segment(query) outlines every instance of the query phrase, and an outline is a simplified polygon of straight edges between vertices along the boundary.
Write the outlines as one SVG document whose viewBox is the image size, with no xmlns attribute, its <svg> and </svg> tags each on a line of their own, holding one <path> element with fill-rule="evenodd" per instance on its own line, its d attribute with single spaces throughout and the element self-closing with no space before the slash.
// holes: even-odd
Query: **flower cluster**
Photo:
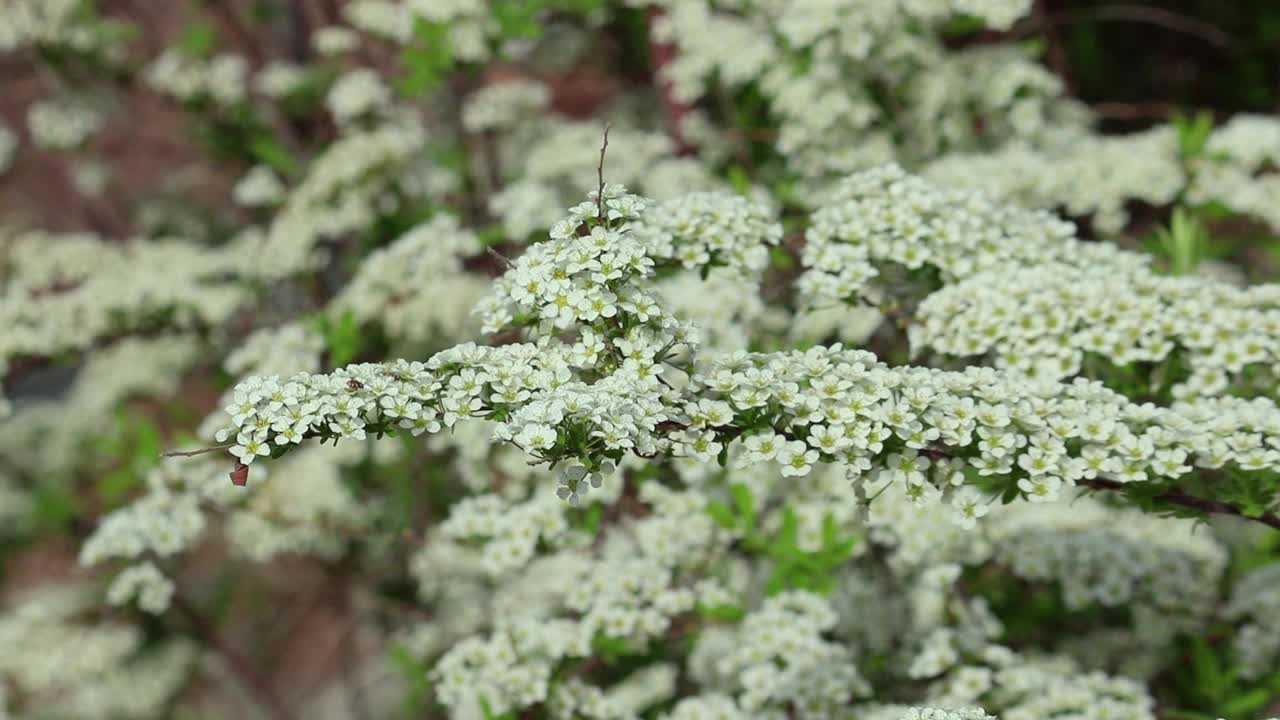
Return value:
<svg viewBox="0 0 1280 720">
<path fill-rule="evenodd" d="M 596 184 L 600 155 L 602 127 L 595 123 L 548 119 L 531 125 L 523 124 L 500 144 L 502 167 L 511 180 L 489 198 L 489 210 L 500 218 L 509 236 L 516 239 L 525 239 L 536 233 L 543 233 L 563 217 L 561 208 L 581 197 L 582 189 Z M 667 134 L 622 127 L 610 127 L 610 146 L 627 148 L 627 153 L 611 153 L 608 158 L 608 175 L 610 180 L 660 200 L 677 198 L 687 193 L 723 189 L 701 164 L 690 159 L 674 157 L 675 144 Z"/>
<path fill-rule="evenodd" d="M 412 229 L 388 245 L 369 254 L 353 278 L 331 302 L 331 312 L 336 314 L 350 309 L 359 322 L 378 322 L 390 337 L 418 342 L 442 335 L 449 338 L 458 337 L 467 325 L 467 313 L 485 291 L 488 282 L 478 276 L 465 271 L 464 262 L 481 254 L 483 246 L 474 233 L 462 227 L 455 216 L 443 214 Z"/>
<path fill-rule="evenodd" d="M 1270 371 L 1280 360 L 1280 285 L 1256 285 L 1244 288 L 1205 278 L 1160 276 L 1141 268 L 1119 270 L 1048 263 L 1024 269 L 1004 269 L 975 275 L 932 294 L 921 303 L 909 333 L 914 353 L 930 350 L 951 355 L 993 357 L 996 366 L 1049 379 L 1067 378 L 1084 370 L 1090 355 L 1117 364 L 1177 362 L 1186 369 L 1164 380 L 1175 397 L 1185 398 L 1223 394 L 1269 392 L 1274 380 L 1243 381 L 1252 370 Z"/>
<path fill-rule="evenodd" d="M 1218 202 L 1237 211 L 1260 218 L 1272 228 L 1280 230 L 1280 212 L 1276 201 L 1280 194 L 1280 172 L 1275 171 L 1280 162 L 1280 123 L 1273 117 L 1246 114 L 1234 117 L 1227 124 L 1216 130 L 1207 139 L 1204 156 L 1196 159 L 1193 181 L 1188 189 L 1188 197 L 1195 202 Z"/>
<path fill-rule="evenodd" d="M 59 247 L 65 238 L 39 233 L 19 235 L 10 242 L 17 258 L 17 268 L 0 291 L 0 324 L 7 329 L 0 341 L 0 363 L 24 356 L 47 356 L 62 352 L 88 349 L 101 341 L 127 331 L 172 328 L 187 329 L 224 323 L 245 300 L 247 293 L 239 283 L 225 278 L 241 265 L 234 253 L 179 241 L 155 241 L 108 245 L 81 235 L 67 236 L 67 247 Z M 96 246 L 91 253 L 80 254 L 87 244 Z"/>
<path fill-rule="evenodd" d="M 238 204 L 247 207 L 267 207 L 279 204 L 284 198 L 287 190 L 283 183 L 273 170 L 267 166 L 257 165 L 244 175 L 233 189 L 233 197 Z"/>
<path fill-rule="evenodd" d="M 367 131 L 351 132 L 327 147 L 324 153 L 310 162 L 306 177 L 289 194 L 284 204 L 265 231 L 247 232 L 235 239 L 234 252 L 245 261 L 241 273 L 266 279 L 277 279 L 314 268 L 323 257 L 317 246 L 323 240 L 366 227 L 384 212 L 393 211 L 402 201 L 395 191 L 424 148 L 426 139 L 422 128 L 407 122 L 392 122 Z"/>
<path fill-rule="evenodd" d="M 27 649 L 0 657 L 0 686 L 10 687 L 25 704 L 6 708 L 5 696 L 0 693 L 0 713 L 29 711 L 51 717 L 74 717 L 98 720 L 124 716 L 156 717 L 178 692 L 193 669 L 197 654 L 187 642 L 172 641 L 144 652 L 144 636 L 139 627 L 117 622 L 91 622 L 82 618 L 93 606 L 93 598 L 86 588 L 73 585 L 60 585 L 23 597 L 18 605 L 0 613 L 0 639 L 6 647 Z"/>
<path fill-rule="evenodd" d="M 1034 208 L 1060 208 L 1073 217 L 1090 218 L 1093 229 L 1110 234 L 1122 231 L 1130 218 L 1125 204 L 1138 201 L 1157 206 L 1171 204 L 1186 187 L 1187 176 L 1179 157 L 1177 132 L 1172 126 L 1160 126 L 1144 132 L 1115 136 L 1098 136 L 1087 132 L 1069 131 L 1034 145 L 1023 141 L 1012 142 L 993 152 L 948 154 L 929 164 L 921 174 L 941 186 L 974 188 Z"/>
<path fill-rule="evenodd" d="M 739 708 L 752 715 L 794 707 L 802 715 L 825 716 L 857 697 L 869 695 L 870 687 L 860 674 L 848 646 L 825 639 L 823 635 L 836 627 L 837 616 L 820 596 L 804 592 L 789 592 L 771 597 L 741 622 L 737 647 L 716 664 L 717 672 L 735 679 L 741 690 L 738 700 Z"/>
<path fill-rule="evenodd" d="M 1059 80 L 1025 54 L 1009 46 L 950 53 L 944 45 L 938 29 L 958 17 L 977 17 L 993 28 L 1007 28 L 1030 9 L 1027 0 L 900 2 L 869 3 L 858 0 L 838 0 L 801 6 L 781 1 L 758 3 L 747 9 L 736 3 L 713 0 L 633 0 L 636 5 L 655 5 L 663 9 L 652 26 L 653 39 L 676 47 L 675 57 L 660 70 L 675 99 L 689 106 L 711 92 L 714 83 L 734 89 L 756 82 L 780 125 L 776 145 L 789 170 L 815 189 L 831 178 L 894 159 L 931 158 L 938 150 L 981 146 L 988 137 L 1035 137 L 1053 119 L 1066 115 L 1057 97 L 1061 90 Z M 895 102 L 886 101 L 874 88 L 897 87 Z M 979 86 L 967 81 L 975 75 L 989 79 Z"/>
<path fill-rule="evenodd" d="M 84 143 L 86 139 L 102 126 L 102 117 L 91 108 L 83 104 L 64 99 L 38 102 L 30 106 L 27 117 L 27 126 L 33 143 L 39 148 L 57 150 L 65 150 L 74 149 Z"/>
<path fill-rule="evenodd" d="M 1266 674 L 1275 668 L 1277 659 L 1280 659 L 1280 566 L 1273 563 L 1256 569 L 1242 579 L 1236 586 L 1228 604 L 1223 610 L 1224 618 L 1244 625 L 1233 640 L 1233 651 L 1240 664 L 1242 673 L 1249 677 L 1256 677 Z"/>
<path fill-rule="evenodd" d="M 58 50 L 67 49 L 112 62 L 121 62 L 125 57 L 125 47 L 119 42 L 125 27 L 123 23 L 107 20 L 86 9 L 79 0 L 8 0 L 0 9 L 0 52 L 9 52 L 29 46 L 34 46 Z"/>
<path fill-rule="evenodd" d="M 934 269 L 945 284 L 988 270 L 1002 270 L 1056 261 L 1079 267 L 1103 266 L 1120 269 L 1145 265 L 1144 259 L 1107 244 L 1081 242 L 1074 237 L 1075 227 L 1047 212 L 1027 210 L 999 202 L 980 192 L 943 189 L 908 173 L 894 164 L 852 175 L 838 185 L 830 201 L 812 215 L 804 251 L 805 273 L 799 281 L 800 290 L 814 303 L 846 302 L 867 295 L 869 284 L 890 266 L 903 268 L 911 274 Z M 896 293 L 893 274 L 882 279 L 880 291 Z M 909 285 L 910 277 L 899 280 Z"/>
<path fill-rule="evenodd" d="M 335 82 L 329 92 L 326 101 L 331 114 L 339 126 L 349 126 L 360 118 L 375 117 L 383 113 L 392 101 L 391 90 L 383 82 L 379 74 L 367 68 L 361 68 L 347 73 Z"/>
<path fill-rule="evenodd" d="M 529 116 L 537 116 L 546 110 L 550 103 L 550 90 L 542 83 L 526 80 L 516 79 L 487 86 L 468 96 L 462 111 L 462 123 L 467 130 L 474 133 L 494 131 L 509 131 L 521 125 Z"/>
<path fill-rule="evenodd" d="M 994 515 L 984 527 L 998 561 L 1008 566 L 1013 573 L 1028 580 L 1059 582 L 1064 603 L 1073 610 L 1095 604 L 1107 606 L 1148 606 L 1159 610 L 1166 621 L 1181 615 L 1195 619 L 1206 618 L 1216 599 L 1215 590 L 1228 561 L 1225 549 L 1206 529 L 1197 532 L 1190 520 L 1164 520 L 1134 511 L 1117 511 L 1085 498 L 1074 501 L 1070 512 L 1035 504 L 1016 505 Z"/>
<path fill-rule="evenodd" d="M 207 102 L 222 108 L 230 108 L 243 102 L 247 96 L 249 65 L 240 55 L 226 54 L 207 59 L 195 58 L 180 48 L 170 48 L 151 62 L 146 71 L 146 80 L 154 90 L 184 102 L 194 103 Z"/>
</svg>

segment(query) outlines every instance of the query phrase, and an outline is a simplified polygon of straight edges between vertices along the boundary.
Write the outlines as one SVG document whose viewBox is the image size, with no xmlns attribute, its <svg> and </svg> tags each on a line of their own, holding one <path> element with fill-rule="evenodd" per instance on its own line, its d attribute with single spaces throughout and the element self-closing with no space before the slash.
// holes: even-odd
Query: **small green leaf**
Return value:
<svg viewBox="0 0 1280 720">
<path fill-rule="evenodd" d="M 1209 699 L 1213 701 L 1220 699 L 1230 682 L 1230 677 L 1224 673 L 1217 657 L 1207 642 L 1200 638 L 1193 638 L 1192 643 L 1191 654 L 1192 668 L 1197 684 L 1198 689 Z"/>
<path fill-rule="evenodd" d="M 401 61 L 409 70 L 408 74 L 396 80 L 396 86 L 400 93 L 406 97 L 420 97 L 437 86 L 443 79 L 453 60 L 448 24 L 431 22 L 419 17 L 415 22 L 413 30 L 414 40 L 412 44 L 404 49 L 400 56 Z"/>
<path fill-rule="evenodd" d="M 1262 708 L 1271 698 L 1271 694 L 1266 687 L 1254 689 L 1229 700 L 1222 705 L 1221 712 L 1223 716 L 1247 716 Z"/>
<path fill-rule="evenodd" d="M 708 606 L 700 604 L 696 607 L 700 615 L 708 620 L 728 622 L 738 622 L 746 615 L 745 611 L 742 607 L 730 604 L 713 606 Z"/>
<path fill-rule="evenodd" d="M 746 171 L 739 165 L 733 165 L 728 169 L 727 174 L 730 183 L 735 192 L 741 195 L 748 195 L 751 188 L 750 178 Z"/>
<path fill-rule="evenodd" d="M 737 521 L 731 509 L 723 503 L 716 501 L 711 501 L 706 508 L 707 512 L 716 523 L 724 529 L 731 530 L 737 526 Z"/>
<path fill-rule="evenodd" d="M 196 22 L 187 27 L 183 34 L 181 46 L 190 55 L 197 58 L 206 58 L 211 54 L 217 43 L 217 35 L 215 27 L 209 22 Z"/>
<path fill-rule="evenodd" d="M 96 488 L 98 496 L 109 503 L 114 503 L 139 484 L 141 477 L 129 467 L 113 471 L 99 478 L 96 484 Z"/>
<path fill-rule="evenodd" d="M 36 490 L 34 498 L 33 517 L 34 524 L 38 528 L 62 528 L 79 513 L 76 497 L 64 488 L 52 483 L 44 483 Z"/>
<path fill-rule="evenodd" d="M 541 8 L 540 0 L 491 0 L 491 10 L 503 37 L 513 39 L 535 39 L 540 36 L 542 28 L 536 17 Z"/>
<path fill-rule="evenodd" d="M 295 175 L 299 168 L 298 163 L 284 147 L 272 137 L 267 135 L 258 135 L 251 140 L 249 150 L 254 159 L 270 167 L 283 175 Z"/>
</svg>

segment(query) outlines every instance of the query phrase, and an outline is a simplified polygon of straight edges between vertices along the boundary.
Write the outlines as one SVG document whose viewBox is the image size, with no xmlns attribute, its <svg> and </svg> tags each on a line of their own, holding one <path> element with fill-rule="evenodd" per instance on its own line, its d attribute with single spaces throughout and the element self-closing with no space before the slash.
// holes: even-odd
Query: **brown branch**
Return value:
<svg viewBox="0 0 1280 720">
<path fill-rule="evenodd" d="M 221 445 L 189 451 L 167 451 L 159 453 L 161 458 L 184 457 L 191 457 L 219 451 L 234 447 L 234 442 Z"/>
<path fill-rule="evenodd" d="M 1213 25 L 1169 10 L 1145 5 L 1128 4 L 1082 9 L 1033 17 L 1029 24 L 1014 29 L 1009 36 L 1015 39 L 1039 32 L 1047 31 L 1050 27 L 1092 21 L 1111 21 L 1143 23 L 1160 27 L 1186 35 L 1199 38 L 1223 51 L 1229 51 L 1233 41 L 1231 35 Z"/>
<path fill-rule="evenodd" d="M 1257 516 L 1249 516 L 1236 506 L 1223 502 L 1191 495 L 1177 489 L 1172 489 L 1151 498 L 1158 502 L 1193 509 L 1212 514 L 1231 515 L 1262 523 L 1280 530 L 1280 517 L 1272 514 L 1264 514 Z M 1084 486 L 1100 490 L 1121 490 L 1128 484 L 1108 479 L 1096 478 L 1082 482 Z"/>
<path fill-rule="evenodd" d="M 607 122 L 604 128 L 603 140 L 598 167 L 598 191 L 596 201 L 599 217 L 603 221 L 605 218 L 603 207 L 603 201 L 605 185 L 604 176 L 604 166 L 606 153 L 608 146 L 609 131 L 611 126 Z"/>
<path fill-rule="evenodd" d="M 682 156 L 690 154 L 692 149 L 684 138 L 681 129 L 681 122 L 691 109 L 675 97 L 672 83 L 662 77 L 662 70 L 676 60 L 677 52 L 674 45 L 658 41 L 654 35 L 654 26 L 664 13 L 661 8 L 651 8 L 646 17 L 648 28 L 648 42 L 652 65 L 653 77 L 662 105 L 668 132 L 676 146 L 676 154 Z"/>
<path fill-rule="evenodd" d="M 204 0 L 203 6 L 214 14 L 234 38 L 236 43 L 253 62 L 256 67 L 261 67 L 265 62 L 265 57 L 263 52 L 256 42 L 254 33 L 245 25 L 237 11 L 231 5 L 230 0 Z"/>
<path fill-rule="evenodd" d="M 1061 79 L 1066 94 L 1072 94 L 1072 79 L 1067 55 L 1060 36 L 1054 23 L 1049 21 L 1048 0 L 1035 0 L 1032 11 L 1032 19 L 1042 28 L 1046 44 L 1046 52 L 1045 57 L 1050 69 Z"/>
</svg>

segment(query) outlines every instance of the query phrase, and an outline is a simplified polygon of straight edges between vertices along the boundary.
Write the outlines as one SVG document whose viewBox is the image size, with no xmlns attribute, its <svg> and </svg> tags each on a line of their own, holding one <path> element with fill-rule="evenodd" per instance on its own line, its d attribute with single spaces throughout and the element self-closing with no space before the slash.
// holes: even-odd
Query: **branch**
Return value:
<svg viewBox="0 0 1280 720">
<path fill-rule="evenodd" d="M 1027 25 L 1013 31 L 1010 38 L 1015 39 L 1026 36 L 1036 31 L 1047 31 L 1050 27 L 1092 21 L 1112 21 L 1146 23 L 1186 35 L 1199 38 L 1223 51 L 1229 51 L 1233 40 L 1230 34 L 1208 23 L 1172 11 L 1150 6 L 1132 4 L 1128 5 L 1114 5 L 1070 11 L 1036 17 Z"/>
<path fill-rule="evenodd" d="M 167 451 L 159 453 L 161 458 L 184 457 L 191 457 L 228 449 L 234 446 L 234 442 L 221 445 L 188 451 Z"/>
<path fill-rule="evenodd" d="M 597 208 L 600 218 L 604 220 L 603 199 L 605 185 L 604 176 L 604 166 L 606 153 L 608 146 L 608 137 L 611 126 L 606 123 L 604 130 L 603 144 L 600 153 L 600 158 L 598 166 L 598 180 L 599 184 L 596 201 Z"/>
<path fill-rule="evenodd" d="M 661 100 L 668 131 L 676 146 L 676 154 L 680 156 L 687 155 L 693 150 L 685 140 L 680 129 L 681 122 L 690 109 L 687 105 L 678 100 L 674 94 L 672 83 L 662 77 L 662 70 L 676 60 L 676 49 L 672 44 L 660 42 L 655 39 L 653 29 L 656 21 L 662 17 L 664 11 L 656 7 L 650 9 L 647 16 L 649 50 L 653 67 L 653 78 Z"/>
<path fill-rule="evenodd" d="M 1273 514 L 1265 514 L 1254 516 L 1246 514 L 1239 508 L 1231 504 L 1191 495 L 1176 489 L 1172 489 L 1151 498 L 1158 502 L 1194 509 L 1211 514 L 1231 515 L 1262 523 L 1276 529 L 1280 529 L 1280 517 Z M 1122 490 L 1127 484 L 1112 480 L 1097 478 L 1092 480 L 1082 481 L 1082 485 L 1099 490 Z"/>
</svg>

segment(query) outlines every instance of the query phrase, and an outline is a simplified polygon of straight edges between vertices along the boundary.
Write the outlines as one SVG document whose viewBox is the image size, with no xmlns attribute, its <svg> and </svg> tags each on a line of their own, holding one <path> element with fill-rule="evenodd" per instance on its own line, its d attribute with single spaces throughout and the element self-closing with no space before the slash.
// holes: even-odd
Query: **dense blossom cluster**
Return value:
<svg viewBox="0 0 1280 720">
<path fill-rule="evenodd" d="M 1234 641 L 1234 652 L 1241 662 L 1242 672 L 1249 676 L 1260 676 L 1266 674 L 1280 658 L 1280 570 L 1275 564 L 1258 568 L 1242 579 L 1237 585 L 1229 602 L 1222 612 L 1226 619 L 1245 623 Z"/>
<path fill-rule="evenodd" d="M 242 267 L 235 253 L 214 251 L 183 241 L 140 241 L 110 246 L 85 235 L 56 236 L 34 231 L 8 238 L 10 272 L 0 288 L 0 323 L 7 329 L 0 341 L 0 366 L 24 356 L 46 356 L 60 352 L 89 349 L 100 341 L 128 331 L 172 327 L 188 329 L 223 324 L 247 297 L 239 283 L 226 281 L 227 274 Z"/>
<path fill-rule="evenodd" d="M 1274 116 L 1242 115 L 1231 119 L 1227 124 L 1213 132 L 1206 141 L 1204 158 L 1199 158 L 1188 194 L 1196 202 L 1217 202 L 1243 213 L 1257 216 L 1274 229 L 1280 229 L 1280 211 L 1275 200 L 1280 194 L 1280 123 Z"/>
<path fill-rule="evenodd" d="M 298 667 L 274 631 L 259 638 L 268 652 L 236 653 L 267 602 L 284 605 L 302 635 L 341 638 L 316 695 L 340 697 L 342 715 L 451 717 L 622 720 L 1042 720 L 1049 718 L 1261 717 L 1280 653 L 1276 471 L 1280 466 L 1280 298 L 1274 286 L 1203 273 L 1175 276 L 1129 241 L 1170 209 L 1280 228 L 1280 121 L 1259 115 L 1162 125 L 1129 135 L 1097 135 L 1087 109 L 1019 37 L 1061 19 L 1034 14 L 1031 0 L 532 0 L 391 0 L 259 4 L 251 22 L 236 3 L 201 5 L 179 43 L 133 43 L 114 3 L 0 0 L 0 52 L 55 65 L 21 135 L 0 126 L 0 169 L 62 168 L 98 231 L 55 234 L 0 224 L 0 381 L 0 520 L 0 636 L 0 719 L 326 714 L 276 697 Z M 131 203 L 125 170 L 106 163 L 128 86 L 176 102 L 217 158 L 166 175 L 158 198 Z M 101 585 L 79 589 L 22 570 L 60 556 L 103 575 Z M 83 84 L 86 69 L 113 77 L 111 89 Z M 88 537 L 68 554 L 62 528 Z M 404 678 L 384 682 L 388 655 Z"/>
<path fill-rule="evenodd" d="M 1070 514 L 1044 506 L 1020 505 L 995 515 L 986 529 L 997 559 L 1028 580 L 1053 580 L 1061 584 L 1063 601 L 1072 610 L 1095 604 L 1109 606 L 1154 607 L 1167 619 L 1181 612 L 1193 618 L 1207 617 L 1213 605 L 1215 588 L 1227 562 L 1226 550 L 1207 532 L 1196 532 L 1189 521 L 1164 521 L 1134 512 L 1119 512 L 1082 498 L 1074 503 Z"/>
<path fill-rule="evenodd" d="M 51 100 L 32 105 L 28 111 L 27 126 L 33 143 L 39 148 L 59 150 L 70 149 L 80 145 L 101 126 L 101 117 L 89 107 L 62 100 Z"/>
<path fill-rule="evenodd" d="M 407 191 L 405 174 L 410 174 L 426 141 L 422 128 L 403 122 L 383 125 L 371 130 L 353 132 L 336 141 L 310 164 L 306 177 L 289 194 L 287 200 L 266 229 L 253 228 L 237 238 L 235 251 L 246 260 L 246 274 L 254 274 L 266 279 L 281 278 L 316 267 L 324 257 L 323 249 L 317 246 L 324 240 L 368 226 L 383 210 L 394 208 L 401 198 L 395 191 L 398 186 Z"/>
<path fill-rule="evenodd" d="M 1074 226 L 1047 212 L 1027 210 L 1000 202 L 981 192 L 940 188 L 891 164 L 851 176 L 837 186 L 829 202 L 814 213 L 805 237 L 805 274 L 798 282 L 803 293 L 814 303 L 844 302 L 866 296 L 873 279 L 881 276 L 886 266 L 901 267 L 911 273 L 934 269 L 945 284 L 988 270 L 1001 270 L 1056 261 L 1079 267 L 1103 266 L 1120 269 L 1144 265 L 1142 256 L 1126 253 L 1113 245 L 1082 242 L 1074 238 Z M 895 286 L 898 282 L 910 288 L 912 279 L 889 275 L 880 282 L 879 293 L 903 293 Z"/>
<path fill-rule="evenodd" d="M 682 392 L 658 378 L 672 350 L 690 339 L 689 329 L 669 319 L 637 279 L 649 273 L 655 258 L 682 257 L 693 247 L 692 264 L 712 262 L 708 242 L 696 223 L 680 222 L 680 250 L 669 234 L 646 230 L 643 201 L 613 189 L 600 202 L 583 203 L 552 230 L 552 240 L 532 246 L 499 282 L 480 308 L 490 332 L 514 326 L 559 332 L 580 327 L 575 344 L 557 344 L 547 335 L 535 343 L 494 347 L 463 345 L 437 355 L 427 362 L 353 366 L 325 376 L 248 379 L 236 389 L 231 427 L 221 433 L 238 441 L 232 452 L 246 465 L 259 456 L 278 454 L 309 437 L 364 438 L 366 430 L 435 432 L 472 416 L 497 420 L 494 438 L 511 441 L 539 460 L 577 459 L 585 470 L 567 475 L 560 494 L 576 500 L 605 458 L 619 459 L 625 451 L 649 456 L 660 450 L 711 462 L 733 439 L 743 442 L 742 465 L 778 460 L 784 475 L 805 476 L 821 461 L 843 464 L 856 481 L 869 471 L 871 484 L 902 484 L 919 504 L 948 499 L 962 521 L 981 516 L 988 501 L 958 487 L 977 484 L 999 492 L 1010 486 L 1033 501 L 1055 501 L 1066 487 L 1101 476 L 1124 483 L 1178 479 L 1196 464 L 1261 469 L 1274 463 L 1277 414 L 1271 403 L 1247 405 L 1252 414 L 1223 416 L 1214 425 L 1233 421 L 1250 434 L 1228 444 L 1193 421 L 1211 408 L 1193 405 L 1170 409 L 1136 404 L 1097 383 L 1080 381 L 1069 385 L 1025 380 L 984 367 L 948 372 L 925 368 L 889 368 L 869 353 L 836 347 L 770 355 L 739 353 L 717 357 L 695 368 Z M 628 232 L 590 223 L 602 207 L 623 224 Z M 721 261 L 751 268 L 751 256 L 716 248 Z M 736 223 L 745 241 L 769 226 Z M 658 430 L 674 423 L 677 433 Z"/>
<path fill-rule="evenodd" d="M 462 227 L 453 215 L 441 215 L 429 222 L 419 225 L 388 245 L 369 254 L 354 277 L 333 300 L 333 312 L 352 311 L 359 322 L 377 322 L 393 337 L 414 341 L 423 341 L 439 335 L 454 337 L 461 335 L 468 311 L 486 290 L 487 283 L 475 275 L 465 272 L 464 262 L 482 254 L 482 244 L 474 233 Z"/>
<path fill-rule="evenodd" d="M 949 154 L 928 165 L 922 173 L 940 186 L 976 188 L 1032 208 L 1060 208 L 1073 217 L 1089 218 L 1096 230 L 1110 234 L 1122 232 L 1130 217 L 1125 204 L 1140 201 L 1157 207 L 1172 203 L 1186 187 L 1187 176 L 1179 157 L 1177 132 L 1172 126 L 1160 126 L 1144 132 L 1117 136 L 1097 136 L 1074 129 L 1037 145 L 1017 140 L 993 152 Z M 1053 167 L 1053 173 L 1045 173 L 1045 167 Z"/>
<path fill-rule="evenodd" d="M 594 185 L 599 165 L 601 128 L 598 124 L 547 118 L 532 124 L 522 124 L 507 134 L 498 149 L 503 159 L 502 167 L 514 176 L 489 198 L 489 210 L 501 219 L 510 237 L 522 239 L 544 232 L 562 218 L 562 208 L 579 200 L 583 188 Z M 659 200 L 677 199 L 689 193 L 723 189 L 720 182 L 710 174 L 702 164 L 689 158 L 673 157 L 677 146 L 668 134 L 619 126 L 610 126 L 610 145 L 627 148 L 627 153 L 611 155 L 609 161 L 609 180 Z M 484 102 L 484 95 L 474 102 Z"/>
<path fill-rule="evenodd" d="M 144 649 L 145 638 L 139 627 L 117 622 L 95 622 L 83 618 L 94 606 L 93 596 L 83 587 L 66 585 L 22 598 L 22 602 L 0 616 L 0 639 L 7 648 L 39 648 L 38 652 L 9 652 L 0 662 L 0 685 L 17 694 L 39 698 L 43 712 L 50 717 L 75 717 L 104 720 L 122 716 L 156 716 L 177 693 L 197 656 L 189 643 L 168 643 L 158 648 Z"/>
<path fill-rule="evenodd" d="M 951 355 L 993 357 L 996 366 L 1051 379 L 1076 376 L 1094 356 L 1117 366 L 1178 361 L 1184 371 L 1156 380 L 1167 384 L 1175 397 L 1215 396 L 1230 391 L 1249 394 L 1269 392 L 1274 382 L 1272 370 L 1280 359 L 1280 285 L 1255 285 L 1243 288 L 1209 278 L 1158 276 L 1143 268 L 1098 270 L 1052 262 L 1024 269 L 991 271 L 973 276 L 930 295 L 921 303 L 910 334 L 914 351 L 932 350 Z M 1256 370 L 1265 376 L 1253 378 Z"/>
</svg>

